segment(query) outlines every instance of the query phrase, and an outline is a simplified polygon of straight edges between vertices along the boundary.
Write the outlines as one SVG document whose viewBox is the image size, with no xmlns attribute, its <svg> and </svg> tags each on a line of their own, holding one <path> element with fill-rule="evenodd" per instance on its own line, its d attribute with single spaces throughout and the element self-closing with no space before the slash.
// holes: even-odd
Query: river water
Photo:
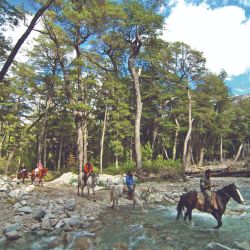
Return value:
<svg viewBox="0 0 250 250">
<path fill-rule="evenodd" d="M 235 241 L 242 242 L 250 240 L 249 232 L 250 224 L 250 189 L 245 188 L 240 191 L 246 201 L 244 205 L 241 205 L 231 199 L 227 205 L 227 209 L 223 217 L 223 226 L 219 229 L 212 229 L 217 225 L 217 221 L 210 214 L 199 212 L 195 209 L 193 212 L 192 224 L 186 223 L 181 219 L 175 222 L 176 212 L 176 206 L 160 206 L 156 208 L 150 208 L 146 209 L 146 213 L 142 214 L 139 210 L 134 211 L 122 209 L 117 212 L 108 214 L 103 223 L 103 229 L 98 233 L 104 244 L 95 249 L 114 249 L 115 246 L 127 246 L 127 249 L 152 249 L 156 250 L 161 249 L 199 249 L 203 250 L 209 242 L 216 242 L 231 247 Z"/>
<path fill-rule="evenodd" d="M 156 207 L 146 207 L 146 212 L 143 214 L 139 208 L 135 209 L 122 207 L 118 210 L 109 209 L 102 220 L 102 225 L 94 234 L 83 231 L 81 232 L 74 232 L 71 243 L 63 244 L 54 248 L 52 247 L 48 248 L 49 242 L 55 240 L 55 236 L 45 236 L 38 238 L 22 238 L 23 243 L 5 245 L 3 249 L 0 242 L 0 249 L 16 250 L 29 249 L 35 250 L 52 249 L 58 250 L 61 249 L 76 249 L 74 242 L 77 238 L 81 237 L 88 238 L 91 243 L 87 246 L 77 249 L 118 250 L 126 249 L 133 250 L 170 250 L 174 249 L 179 250 L 201 250 L 205 249 L 207 244 L 213 242 L 219 243 L 232 248 L 235 241 L 242 242 L 250 241 L 249 231 L 250 225 L 250 188 L 242 188 L 241 192 L 245 200 L 245 204 L 241 205 L 230 199 L 225 213 L 223 216 L 223 226 L 219 229 L 213 229 L 217 224 L 216 220 L 210 214 L 204 213 L 194 210 L 192 224 L 186 223 L 181 219 L 175 222 L 176 212 L 176 206 L 164 205 L 160 205 Z"/>
</svg>

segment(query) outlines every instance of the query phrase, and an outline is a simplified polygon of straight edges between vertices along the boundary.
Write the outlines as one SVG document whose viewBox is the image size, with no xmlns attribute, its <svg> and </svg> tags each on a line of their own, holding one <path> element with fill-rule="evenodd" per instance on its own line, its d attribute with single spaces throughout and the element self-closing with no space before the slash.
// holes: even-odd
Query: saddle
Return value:
<svg viewBox="0 0 250 250">
<path fill-rule="evenodd" d="M 206 202 L 204 194 L 202 192 L 198 192 L 197 195 L 197 209 L 199 209 L 201 211 L 208 212 L 212 212 L 210 211 L 205 210 L 205 202 Z M 214 209 L 218 209 L 218 206 L 216 198 L 216 193 L 214 192 L 212 192 L 212 196 L 211 205 L 212 205 Z"/>
</svg>

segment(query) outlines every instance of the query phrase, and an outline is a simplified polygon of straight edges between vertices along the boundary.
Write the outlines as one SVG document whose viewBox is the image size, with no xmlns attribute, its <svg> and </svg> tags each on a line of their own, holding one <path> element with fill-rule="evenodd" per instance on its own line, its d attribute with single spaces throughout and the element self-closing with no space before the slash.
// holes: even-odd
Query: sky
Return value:
<svg viewBox="0 0 250 250">
<path fill-rule="evenodd" d="M 164 30 L 162 38 L 168 42 L 181 41 L 189 45 L 194 49 L 201 51 L 207 60 L 207 68 L 213 72 L 218 73 L 223 69 L 227 72 L 228 76 L 226 84 L 234 95 L 250 94 L 250 0 L 166 0 L 166 5 L 162 8 L 162 12 L 166 14 Z M 15 32 L 9 31 L 8 35 L 12 37 L 14 43 L 21 36 L 26 27 L 20 27 Z M 29 0 L 8 0 L 12 4 L 19 4 L 24 3 L 25 7 L 29 6 Z M 33 30 L 29 39 L 24 46 L 29 48 L 31 39 L 37 35 Z"/>
</svg>

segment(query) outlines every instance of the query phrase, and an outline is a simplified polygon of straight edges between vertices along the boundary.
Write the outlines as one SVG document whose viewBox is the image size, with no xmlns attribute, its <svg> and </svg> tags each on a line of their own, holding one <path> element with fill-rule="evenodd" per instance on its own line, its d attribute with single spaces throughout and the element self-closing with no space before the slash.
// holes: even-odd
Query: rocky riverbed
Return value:
<svg viewBox="0 0 250 250">
<path fill-rule="evenodd" d="M 96 232 L 101 225 L 100 216 L 111 209 L 109 205 L 109 193 L 108 186 L 112 183 L 117 184 L 123 182 L 123 176 L 115 176 L 101 175 L 95 196 L 91 193 L 88 198 L 86 188 L 83 197 L 77 195 L 77 191 L 76 182 L 77 176 L 72 173 L 66 173 L 54 181 L 45 183 L 43 187 L 30 184 L 28 179 L 23 185 L 19 180 L 11 179 L 6 176 L 0 176 L 0 202 L 1 206 L 0 213 L 0 243 L 11 241 L 21 241 L 25 234 L 38 235 L 60 235 L 61 240 L 70 241 L 70 232 L 74 232 L 84 230 L 89 233 Z M 195 178 L 190 178 L 185 181 L 181 180 L 174 182 L 153 182 L 155 181 L 141 183 L 137 185 L 137 190 L 142 194 L 146 192 L 148 195 L 144 197 L 143 203 L 147 206 L 157 206 L 157 204 L 176 204 L 181 193 L 191 190 L 199 190 L 199 179 Z M 216 189 L 220 188 L 232 182 L 236 183 L 239 189 L 250 185 L 250 178 L 228 178 L 212 178 L 212 182 L 217 185 Z M 118 206 L 132 209 L 132 201 L 122 198 L 121 199 Z M 51 249 L 58 244 L 58 238 L 51 243 Z"/>
</svg>

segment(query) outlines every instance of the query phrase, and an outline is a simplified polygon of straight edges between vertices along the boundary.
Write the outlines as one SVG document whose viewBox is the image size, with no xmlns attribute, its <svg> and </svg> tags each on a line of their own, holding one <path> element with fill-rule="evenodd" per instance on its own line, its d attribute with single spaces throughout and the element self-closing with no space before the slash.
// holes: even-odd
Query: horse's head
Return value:
<svg viewBox="0 0 250 250">
<path fill-rule="evenodd" d="M 239 190 L 235 184 L 233 182 L 232 184 L 228 184 L 230 185 L 224 187 L 223 190 L 226 194 L 233 198 L 234 200 L 240 204 L 243 204 L 244 202 L 244 200 Z"/>
<path fill-rule="evenodd" d="M 92 181 L 92 185 L 94 185 L 94 187 L 97 183 L 99 178 L 99 174 L 97 173 L 92 173 L 91 175 Z"/>
</svg>

